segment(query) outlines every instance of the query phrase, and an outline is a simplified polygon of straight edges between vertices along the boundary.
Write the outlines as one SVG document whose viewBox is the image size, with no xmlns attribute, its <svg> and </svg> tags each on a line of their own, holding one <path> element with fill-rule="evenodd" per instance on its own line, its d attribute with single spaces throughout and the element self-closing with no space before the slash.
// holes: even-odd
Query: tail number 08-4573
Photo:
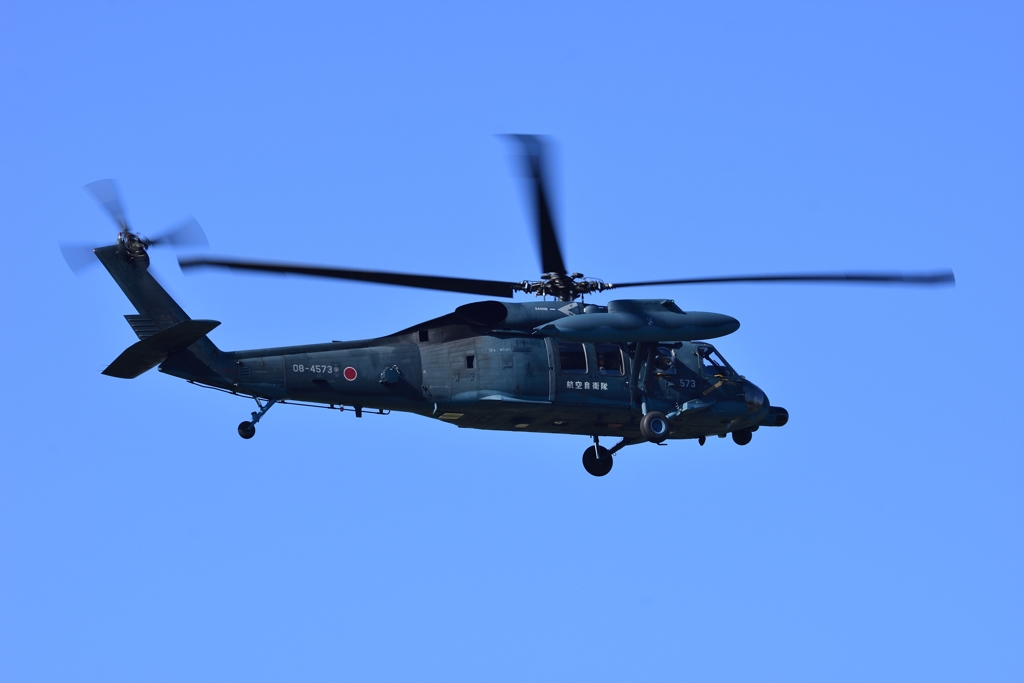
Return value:
<svg viewBox="0 0 1024 683">
<path fill-rule="evenodd" d="M 313 365 L 307 366 L 300 364 L 293 364 L 293 372 L 303 373 L 304 372 L 310 372 L 318 374 L 333 374 L 339 372 L 339 368 L 328 365 Z"/>
</svg>

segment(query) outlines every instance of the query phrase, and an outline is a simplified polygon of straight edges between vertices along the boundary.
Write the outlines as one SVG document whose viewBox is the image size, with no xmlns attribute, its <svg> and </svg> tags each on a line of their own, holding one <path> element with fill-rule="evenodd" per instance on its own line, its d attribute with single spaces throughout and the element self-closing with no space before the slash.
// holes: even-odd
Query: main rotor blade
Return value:
<svg viewBox="0 0 1024 683">
<path fill-rule="evenodd" d="M 819 283 L 831 282 L 844 283 L 934 285 L 955 284 L 953 271 L 945 270 L 932 273 L 861 273 L 785 274 L 717 277 L 607 284 L 604 289 L 658 285 L 700 284 L 746 282 L 786 282 Z"/>
<path fill-rule="evenodd" d="M 150 245 L 193 246 L 210 246 L 204 231 L 194 217 L 189 217 L 189 219 L 166 231 L 150 241 Z"/>
<path fill-rule="evenodd" d="M 514 287 L 519 287 L 519 283 L 486 280 L 420 275 L 401 273 L 334 268 L 275 263 L 200 258 L 178 259 L 182 269 L 201 267 L 210 267 L 282 274 L 292 274 L 395 285 L 416 288 L 464 293 L 486 296 L 512 298 Z"/>
<path fill-rule="evenodd" d="M 534 204 L 536 227 L 541 254 L 542 274 L 552 273 L 563 274 L 567 273 L 557 236 L 557 232 L 551 209 L 544 167 L 545 143 L 543 138 L 535 135 L 510 135 L 522 145 L 526 172 L 531 181 Z"/>
<path fill-rule="evenodd" d="M 124 230 L 128 230 L 124 209 L 115 184 L 113 180 L 108 179 L 93 182 L 86 185 L 85 189 L 93 195 L 110 215 L 117 224 Z"/>
</svg>

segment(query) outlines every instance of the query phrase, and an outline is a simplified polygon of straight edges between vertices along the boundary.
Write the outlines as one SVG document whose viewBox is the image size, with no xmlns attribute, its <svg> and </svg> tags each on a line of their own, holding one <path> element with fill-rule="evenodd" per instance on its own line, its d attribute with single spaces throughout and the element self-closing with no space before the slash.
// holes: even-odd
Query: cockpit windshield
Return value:
<svg viewBox="0 0 1024 683">
<path fill-rule="evenodd" d="M 729 365 L 714 347 L 703 345 L 698 347 L 697 354 L 700 360 L 701 368 L 702 372 L 709 376 L 732 377 L 735 373 Z"/>
</svg>

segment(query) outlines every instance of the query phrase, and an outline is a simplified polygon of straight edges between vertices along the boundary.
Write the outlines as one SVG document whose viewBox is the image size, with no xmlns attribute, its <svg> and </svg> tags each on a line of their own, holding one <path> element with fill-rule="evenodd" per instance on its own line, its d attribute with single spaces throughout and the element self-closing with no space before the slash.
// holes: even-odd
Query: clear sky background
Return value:
<svg viewBox="0 0 1024 683">
<path fill-rule="evenodd" d="M 10 681 L 353 680 L 646 680 L 787 681 L 1024 680 L 1024 578 L 1021 315 L 1024 200 L 1024 13 L 1020 3 L 518 3 L 328 3 L 287 8 L 267 3 L 4 3 L 0 11 L 0 201 L 4 223 L 1 356 L 5 362 L 0 438 L 0 679 Z M 568 267 L 612 281 L 817 270 L 955 270 L 956 288 L 731 285 L 630 290 L 638 297 L 673 297 L 684 308 L 733 314 L 743 327 L 716 344 L 728 360 L 792 414 L 786 428 L 761 430 L 741 449 L 729 439 L 627 447 L 609 477 L 594 479 L 579 464 L 586 438 L 468 431 L 409 415 L 367 416 L 283 406 L 270 411 L 251 442 L 234 431 L 252 404 L 153 372 L 128 382 L 99 374 L 135 338 L 122 316 L 135 311 L 102 268 L 73 277 L 57 249 L 60 240 L 112 243 L 117 230 L 82 186 L 98 178 L 118 178 L 134 226 L 152 234 L 192 213 L 206 229 L 213 254 L 512 280 L 540 274 L 521 183 L 504 132 L 552 135 L 555 200 Z M 383 335 L 451 310 L 474 297 L 364 285 L 207 272 L 182 276 L 171 253 L 154 253 L 153 270 L 191 316 L 224 322 L 211 336 L 221 348 L 238 349 Z"/>
</svg>

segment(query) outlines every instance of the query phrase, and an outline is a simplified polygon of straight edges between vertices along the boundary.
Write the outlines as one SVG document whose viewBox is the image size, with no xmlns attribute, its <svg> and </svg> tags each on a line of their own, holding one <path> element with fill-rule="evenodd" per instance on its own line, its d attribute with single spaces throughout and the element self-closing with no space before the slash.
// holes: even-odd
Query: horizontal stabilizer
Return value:
<svg viewBox="0 0 1024 683">
<path fill-rule="evenodd" d="M 114 377 L 130 379 L 138 376 L 161 363 L 171 354 L 189 347 L 219 325 L 220 321 L 206 320 L 186 320 L 154 334 L 131 346 L 104 370 L 102 374 Z"/>
</svg>

